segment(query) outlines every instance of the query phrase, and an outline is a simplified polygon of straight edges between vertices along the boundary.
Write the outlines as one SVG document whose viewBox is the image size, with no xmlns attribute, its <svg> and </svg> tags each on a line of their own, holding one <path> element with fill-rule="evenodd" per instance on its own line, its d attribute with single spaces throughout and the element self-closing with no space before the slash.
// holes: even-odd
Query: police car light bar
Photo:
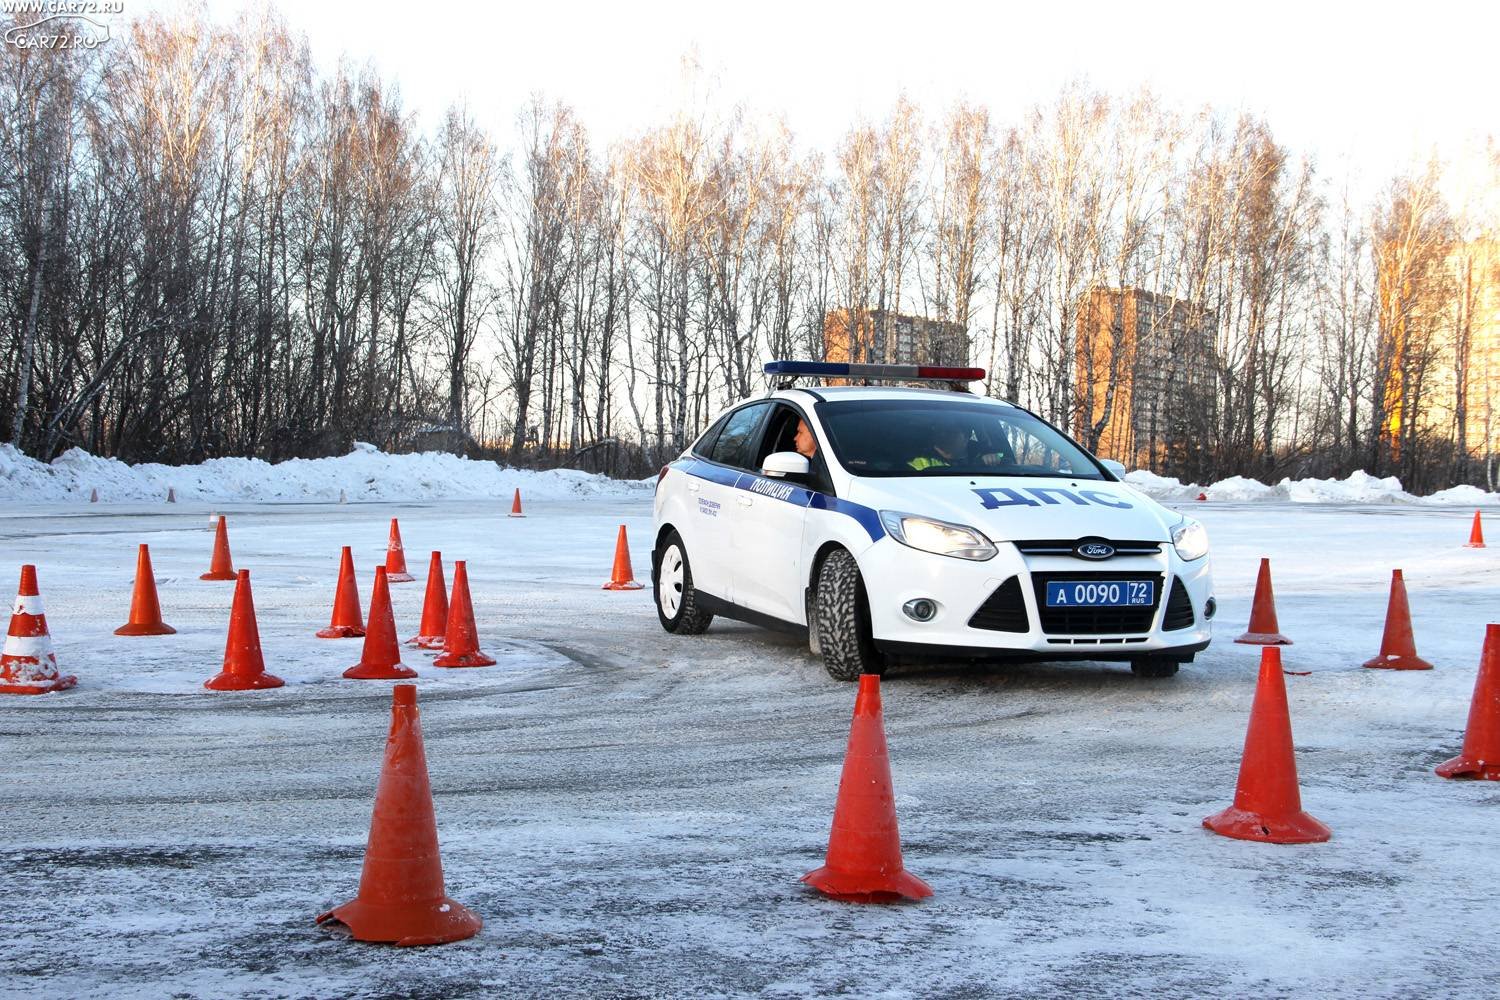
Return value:
<svg viewBox="0 0 1500 1000">
<path fill-rule="evenodd" d="M 766 363 L 764 370 L 765 374 L 791 377 L 804 376 L 915 381 L 941 381 L 946 382 L 977 381 L 985 379 L 985 372 L 983 368 L 909 365 L 888 365 L 790 361 L 779 360 Z"/>
</svg>

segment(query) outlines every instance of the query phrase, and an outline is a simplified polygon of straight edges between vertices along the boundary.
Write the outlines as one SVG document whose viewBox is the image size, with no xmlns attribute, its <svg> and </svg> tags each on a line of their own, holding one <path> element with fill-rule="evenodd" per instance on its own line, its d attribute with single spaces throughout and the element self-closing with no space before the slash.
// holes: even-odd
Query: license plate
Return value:
<svg viewBox="0 0 1500 1000">
<path fill-rule="evenodd" d="M 1154 602 L 1154 581 L 1108 581 L 1047 582 L 1047 607 L 1112 607 L 1151 606 Z"/>
</svg>

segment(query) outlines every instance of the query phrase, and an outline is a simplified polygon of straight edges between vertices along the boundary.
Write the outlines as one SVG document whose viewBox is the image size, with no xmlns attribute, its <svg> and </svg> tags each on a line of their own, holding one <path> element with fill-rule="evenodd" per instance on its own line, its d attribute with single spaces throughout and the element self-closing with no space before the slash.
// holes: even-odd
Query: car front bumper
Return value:
<svg viewBox="0 0 1500 1000">
<path fill-rule="evenodd" d="M 1122 556 L 1098 563 L 1059 555 L 1025 555 L 1010 543 L 996 543 L 1000 551 L 991 560 L 975 562 L 921 552 L 887 537 L 867 548 L 858 558 L 868 597 L 873 637 L 883 650 L 995 658 L 1125 660 L 1154 655 L 1189 659 L 1212 639 L 1209 609 L 1212 592 L 1210 556 L 1184 563 L 1167 542 L 1157 554 Z M 1156 583 L 1156 606 L 1127 614 L 1069 615 L 1045 609 L 1042 582 L 1053 576 L 1065 579 L 1153 579 Z M 902 612 L 903 604 L 925 598 L 937 604 L 937 613 L 927 622 L 915 621 Z M 1173 595 L 1174 586 L 1180 586 L 1191 614 L 1190 625 L 1183 624 L 1183 594 Z M 979 626 L 974 617 L 983 607 L 988 611 L 978 621 L 1004 624 L 1004 629 Z"/>
</svg>

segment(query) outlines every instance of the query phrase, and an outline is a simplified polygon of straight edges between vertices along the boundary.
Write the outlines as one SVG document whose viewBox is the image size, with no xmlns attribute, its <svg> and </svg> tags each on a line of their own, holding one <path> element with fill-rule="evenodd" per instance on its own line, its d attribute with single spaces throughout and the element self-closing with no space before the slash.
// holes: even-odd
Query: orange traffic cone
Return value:
<svg viewBox="0 0 1500 1000">
<path fill-rule="evenodd" d="M 90 501 L 92 503 L 97 503 L 99 499 L 97 488 L 91 488 Z"/>
<path fill-rule="evenodd" d="M 285 683 L 282 679 L 266 673 L 260 642 L 248 570 L 240 570 L 232 604 L 223 668 L 220 673 L 205 682 L 204 688 L 217 691 L 262 689 L 280 687 Z"/>
<path fill-rule="evenodd" d="M 59 673 L 40 595 L 35 565 L 22 565 L 18 591 L 3 649 L 0 653 L 0 694 L 40 694 L 68 689 L 76 685 L 77 677 Z"/>
<path fill-rule="evenodd" d="M 433 551 L 431 555 L 424 599 L 424 608 L 419 633 L 408 640 L 406 644 L 429 650 L 441 650 L 444 646 L 448 615 L 448 605 L 440 551 Z"/>
<path fill-rule="evenodd" d="M 333 607 L 329 626 L 317 632 L 316 637 L 328 639 L 363 637 L 366 633 L 361 615 L 351 547 L 343 546 L 341 553 L 341 560 Z"/>
<path fill-rule="evenodd" d="M 169 486 L 166 502 L 171 503 L 176 503 L 175 491 L 174 488 Z"/>
<path fill-rule="evenodd" d="M 347 926 L 355 940 L 413 946 L 440 944 L 470 938 L 482 928 L 482 918 L 446 895 L 436 825 L 414 684 L 394 685 L 392 719 L 374 806 L 357 898 L 316 917 L 317 924 L 335 920 Z"/>
<path fill-rule="evenodd" d="M 1258 683 L 1249 722 L 1233 806 L 1203 820 L 1203 825 L 1215 833 L 1233 838 L 1285 844 L 1323 842 L 1331 838 L 1331 829 L 1302 810 L 1280 648 L 1270 647 L 1263 650 Z"/>
<path fill-rule="evenodd" d="M 1196 501 L 1200 502 L 1204 502 L 1208 500 L 1206 493 L 1200 492 L 1196 498 Z"/>
<path fill-rule="evenodd" d="M 1482 522 L 1480 511 L 1476 510 L 1474 516 L 1472 524 L 1470 538 L 1464 547 L 1481 548 L 1486 548 L 1483 536 Z"/>
<path fill-rule="evenodd" d="M 634 580 L 628 546 L 627 534 L 625 525 L 620 525 L 618 533 L 611 580 L 602 586 L 602 589 L 619 591 L 624 590 L 640 590 L 644 585 Z"/>
<path fill-rule="evenodd" d="M 885 737 L 878 675 L 862 674 L 860 680 L 824 867 L 802 876 L 802 881 L 835 898 L 857 902 L 889 902 L 903 897 L 915 899 L 933 895 L 930 886 L 904 869 Z"/>
<path fill-rule="evenodd" d="M 163 623 L 148 545 L 142 542 L 138 550 L 138 562 L 130 615 L 128 623 L 114 631 L 117 636 L 145 636 L 175 634 L 176 630 Z"/>
<path fill-rule="evenodd" d="M 1419 657 L 1416 652 L 1408 602 L 1401 569 L 1393 570 L 1386 620 L 1379 654 L 1362 665 L 1367 668 L 1378 668 L 1402 670 L 1433 670 L 1433 665 Z"/>
<path fill-rule="evenodd" d="M 227 536 L 227 524 L 225 516 L 220 516 L 217 524 L 210 571 L 200 576 L 201 580 L 224 581 L 237 579 L 232 563 Z"/>
<path fill-rule="evenodd" d="M 1235 643 L 1266 645 L 1290 645 L 1293 641 L 1280 633 L 1276 614 L 1269 559 L 1262 558 L 1257 579 L 1248 631 L 1236 639 Z"/>
<path fill-rule="evenodd" d="M 512 508 L 509 517 L 524 517 L 522 510 L 522 506 L 519 488 L 515 488 Z"/>
<path fill-rule="evenodd" d="M 413 582 L 415 578 L 408 573 L 404 556 L 404 551 L 397 518 L 391 518 L 388 547 L 385 566 L 388 583 Z"/>
<path fill-rule="evenodd" d="M 1500 781 L 1500 624 L 1488 624 L 1461 754 L 1435 768 L 1435 773 L 1446 778 L 1469 778 Z"/>
<path fill-rule="evenodd" d="M 465 560 L 455 561 L 454 582 L 448 609 L 447 627 L 442 655 L 433 661 L 433 667 L 479 667 L 493 665 L 497 662 L 481 652 L 478 645 L 477 630 L 470 594 Z"/>
<path fill-rule="evenodd" d="M 400 654 L 387 581 L 388 573 L 384 567 L 377 567 L 368 620 L 368 630 L 364 641 L 360 662 L 343 672 L 344 678 L 385 680 L 417 677 L 416 671 L 400 663 Z"/>
</svg>

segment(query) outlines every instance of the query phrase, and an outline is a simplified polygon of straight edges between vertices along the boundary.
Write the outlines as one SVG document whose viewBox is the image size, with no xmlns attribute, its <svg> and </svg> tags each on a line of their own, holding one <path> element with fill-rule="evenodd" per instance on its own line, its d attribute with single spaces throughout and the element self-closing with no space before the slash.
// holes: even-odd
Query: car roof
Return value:
<svg viewBox="0 0 1500 1000">
<path fill-rule="evenodd" d="M 769 397 L 795 400 L 800 402 L 887 399 L 908 399 L 941 400 L 956 402 L 978 402 L 1014 408 L 1014 404 L 995 398 L 954 390 L 904 386 L 819 386 L 804 388 L 796 387 L 774 391 Z"/>
</svg>

